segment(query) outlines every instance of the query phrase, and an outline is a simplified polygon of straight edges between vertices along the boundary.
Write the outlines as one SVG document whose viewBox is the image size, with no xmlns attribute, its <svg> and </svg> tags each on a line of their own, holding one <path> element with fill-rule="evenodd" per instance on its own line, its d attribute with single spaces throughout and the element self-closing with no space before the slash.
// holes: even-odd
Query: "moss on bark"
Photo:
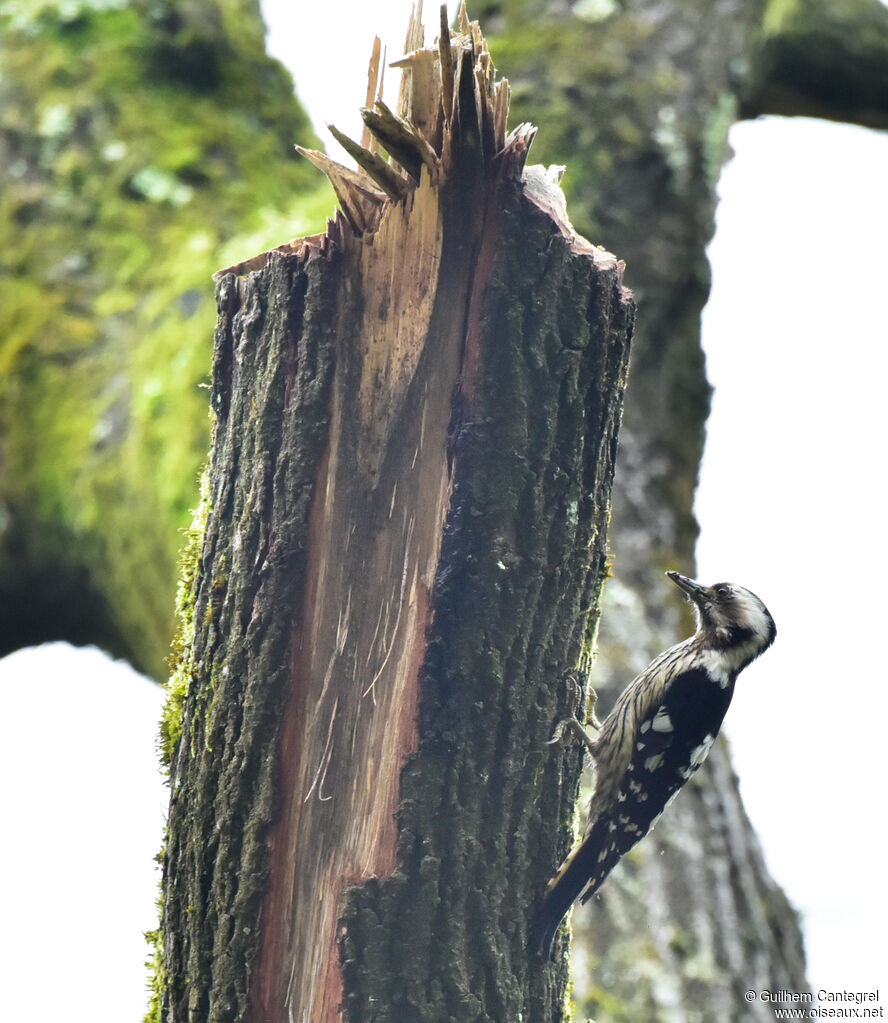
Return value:
<svg viewBox="0 0 888 1023">
<path fill-rule="evenodd" d="M 204 383 L 214 316 L 209 277 L 227 258 L 225 245 L 261 247 L 322 222 L 330 196 L 292 152 L 293 141 L 311 136 L 308 123 L 293 96 L 289 76 L 264 54 L 264 35 L 256 4 L 236 2 L 92 4 L 87 2 L 24 4 L 0 2 L 0 109 L 0 239 L 3 251 L 0 296 L 4 317 L 0 354 L 0 601 L 18 611 L 0 625 L 0 651 L 52 638 L 98 643 L 161 679 L 169 641 L 178 550 L 195 501 L 195 484 L 209 442 Z"/>
</svg>

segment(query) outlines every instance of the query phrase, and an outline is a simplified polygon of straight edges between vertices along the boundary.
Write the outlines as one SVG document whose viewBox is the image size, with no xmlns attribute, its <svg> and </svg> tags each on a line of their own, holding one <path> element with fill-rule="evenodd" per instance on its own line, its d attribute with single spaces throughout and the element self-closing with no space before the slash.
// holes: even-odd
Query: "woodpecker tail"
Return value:
<svg viewBox="0 0 888 1023">
<path fill-rule="evenodd" d="M 528 946 L 531 951 L 549 954 L 560 923 L 572 905 L 583 892 L 583 903 L 594 894 L 621 856 L 609 840 L 607 818 L 597 820 L 581 845 L 574 850 L 551 883 L 535 916 L 529 932 Z M 602 850 L 606 850 L 605 856 L 601 856 Z"/>
</svg>

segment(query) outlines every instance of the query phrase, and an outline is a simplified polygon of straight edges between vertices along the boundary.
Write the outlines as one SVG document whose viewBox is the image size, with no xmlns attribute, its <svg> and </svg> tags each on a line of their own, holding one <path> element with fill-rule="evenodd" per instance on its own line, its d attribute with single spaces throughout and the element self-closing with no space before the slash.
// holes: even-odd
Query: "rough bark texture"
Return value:
<svg viewBox="0 0 888 1023">
<path fill-rule="evenodd" d="M 532 131 L 526 124 L 505 137 L 508 86 L 497 82 L 478 27 L 464 22 L 452 45 L 414 55 L 407 69 L 401 122 L 382 107 L 366 120 L 405 169 L 392 176 L 366 150 L 359 155 L 373 177 L 346 172 L 315 152 L 340 194 L 343 209 L 325 235 L 294 243 L 220 274 L 213 396 L 216 424 L 209 474 L 208 511 L 184 664 L 188 685 L 173 781 L 164 885 L 164 1020 L 334 1020 L 341 1004 L 349 1021 L 562 1019 L 566 963 L 527 962 L 525 925 L 537 898 L 569 844 L 581 758 L 546 746 L 555 722 L 578 707 L 598 610 L 617 431 L 634 307 L 621 282 L 622 265 L 572 232 L 553 181 L 538 167 L 521 176 Z"/>
</svg>

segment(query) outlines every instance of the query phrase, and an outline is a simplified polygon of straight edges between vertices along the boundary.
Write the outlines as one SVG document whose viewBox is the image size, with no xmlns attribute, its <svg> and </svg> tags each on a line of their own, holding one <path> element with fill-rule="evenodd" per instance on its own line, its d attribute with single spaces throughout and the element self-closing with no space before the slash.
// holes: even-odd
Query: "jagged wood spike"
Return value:
<svg viewBox="0 0 888 1023">
<path fill-rule="evenodd" d="M 379 202 L 384 201 L 384 195 L 373 188 L 371 183 L 359 172 L 340 164 L 324 153 L 297 145 L 295 149 L 325 174 L 332 183 L 334 178 L 339 181 L 349 190 L 366 198 Z"/>
<path fill-rule="evenodd" d="M 368 68 L 368 80 L 365 105 L 370 108 L 379 94 L 378 91 L 381 87 L 381 42 L 380 37 L 376 35 Z M 362 134 L 361 143 L 362 148 L 372 153 L 376 153 L 378 149 L 378 143 L 365 124 Z"/>
<path fill-rule="evenodd" d="M 422 18 L 422 0 L 417 3 L 411 10 L 411 15 L 405 40 L 403 53 L 407 56 L 424 47 L 424 28 Z M 411 100 L 414 73 L 412 63 L 408 62 L 402 65 L 396 61 L 390 66 L 401 66 L 403 70 L 400 84 L 398 102 L 398 111 L 403 117 L 412 117 Z"/>
<path fill-rule="evenodd" d="M 439 56 L 442 94 L 442 105 L 444 113 L 445 125 L 449 127 L 452 121 L 453 109 L 453 58 L 450 40 L 451 35 L 447 15 L 447 4 L 441 4 L 440 11 Z"/>
<path fill-rule="evenodd" d="M 297 145 L 296 150 L 321 170 L 328 178 L 341 205 L 343 212 L 351 225 L 359 235 L 372 228 L 376 221 L 380 209 L 386 198 L 385 194 L 374 189 L 366 177 L 336 162 L 325 154 L 318 151 L 307 149 Z"/>
<path fill-rule="evenodd" d="M 400 201 L 410 190 L 410 184 L 379 155 L 358 144 L 332 125 L 328 125 L 328 129 L 334 137 L 356 162 L 383 190 L 394 201 Z M 371 134 L 369 128 L 365 127 L 365 134 Z"/>
<path fill-rule="evenodd" d="M 497 150 L 495 143 L 495 129 L 492 116 L 493 112 L 489 84 L 483 66 L 475 71 L 476 100 L 478 113 L 479 131 L 483 152 L 488 160 L 494 156 Z"/>
<path fill-rule="evenodd" d="M 453 78 L 452 101 L 452 125 L 455 132 L 455 127 L 460 119 L 460 83 L 462 80 L 462 69 L 466 50 L 460 46 L 457 52 Z"/>
<path fill-rule="evenodd" d="M 471 24 L 470 28 L 474 53 L 479 57 L 487 49 L 485 40 L 482 33 L 478 22 L 474 20 Z"/>
<path fill-rule="evenodd" d="M 481 99 L 474 70 L 475 52 L 461 48 L 455 79 L 455 104 L 454 125 L 464 143 L 474 136 L 476 145 L 481 146 L 482 142 L 479 124 Z"/>
<path fill-rule="evenodd" d="M 440 75 L 438 70 L 439 56 L 437 49 L 421 49 L 413 51 L 399 60 L 392 62 L 391 67 L 410 70 L 411 76 L 411 85 L 409 96 L 403 101 L 409 108 L 407 115 L 401 109 L 398 114 L 416 134 L 426 140 L 436 153 L 440 150 L 442 140 L 440 80 Z"/>
<path fill-rule="evenodd" d="M 496 95 L 494 120 L 495 126 L 495 145 L 497 153 L 501 152 L 505 146 L 507 122 L 510 100 L 510 86 L 507 79 L 503 79 L 500 83 Z"/>
<path fill-rule="evenodd" d="M 424 46 L 423 0 L 418 0 L 417 4 L 413 7 L 405 41 L 404 53 L 407 54 Z"/>
<path fill-rule="evenodd" d="M 393 112 L 381 101 L 376 101 L 375 110 L 362 109 L 361 113 L 365 123 L 376 136 L 387 151 L 415 180 L 419 180 L 421 165 L 425 164 L 433 174 L 437 174 L 439 163 L 438 155 L 424 137 L 408 122 Z"/>
<path fill-rule="evenodd" d="M 405 137 L 394 130 L 392 120 L 374 110 L 368 109 L 361 109 L 361 116 L 369 130 L 374 134 L 383 147 L 403 168 L 418 183 L 421 171 L 422 161 L 415 149 Z"/>
<path fill-rule="evenodd" d="M 462 34 L 467 35 L 471 33 L 471 24 L 468 18 L 465 0 L 462 0 L 459 10 L 458 15 L 460 26 L 460 30 Z"/>
<path fill-rule="evenodd" d="M 528 122 L 522 122 L 508 134 L 503 147 L 503 152 L 507 155 L 512 171 L 513 176 L 517 178 L 521 177 L 531 145 L 537 130 L 536 126 Z"/>
</svg>

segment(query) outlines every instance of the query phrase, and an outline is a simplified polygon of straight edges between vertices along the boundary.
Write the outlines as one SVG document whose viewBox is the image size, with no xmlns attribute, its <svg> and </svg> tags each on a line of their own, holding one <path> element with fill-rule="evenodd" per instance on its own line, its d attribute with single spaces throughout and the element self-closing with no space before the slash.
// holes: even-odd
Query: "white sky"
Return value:
<svg viewBox="0 0 888 1023">
<path fill-rule="evenodd" d="M 715 285 L 703 322 L 709 374 L 716 391 L 696 509 L 702 525 L 698 573 L 705 582 L 724 578 L 752 588 L 767 602 L 779 626 L 776 647 L 742 676 L 727 724 L 745 803 L 762 840 L 772 872 L 804 915 L 811 981 L 816 988 L 888 991 L 884 933 L 886 774 L 879 730 L 887 719 L 886 662 L 881 656 L 882 584 L 886 577 L 884 466 L 888 327 L 881 302 L 888 280 L 887 136 L 815 121 L 770 119 L 736 126 L 731 137 L 737 155 L 721 178 L 718 232 L 710 250 Z M 0 848 L 4 924 L 0 964 L 4 1017 L 38 1023 L 64 1015 L 68 1023 L 137 1023 L 145 1009 L 142 931 L 154 926 L 155 855 L 161 843 L 164 793 L 155 748 L 161 692 L 126 666 L 93 652 L 56 644 L 0 660 L 0 690 L 5 712 L 0 757 L 7 825 Z M 357 136 L 370 44 L 378 30 L 392 53 L 400 50 L 409 6 L 401 1 L 311 3 L 263 0 L 272 52 L 294 70 L 299 92 L 322 136 L 326 120 Z M 324 38 L 346 72 L 331 81 L 315 45 Z M 47 956 L 53 964 L 53 996 L 43 997 Z"/>
<path fill-rule="evenodd" d="M 0 845 L 0 985 L 3 1020 L 27 1023 L 140 1023 L 147 1006 L 144 932 L 156 926 L 157 869 L 153 859 L 161 847 L 167 797 L 155 748 L 163 693 L 157 685 L 95 649 L 77 650 L 63 643 L 18 652 L 0 661 L 0 699 L 3 709 L 0 751 L 4 820 Z"/>
<path fill-rule="evenodd" d="M 716 388 L 696 508 L 702 531 L 697 553 L 700 578 L 735 580 L 756 591 L 768 604 L 779 627 L 775 647 L 741 677 L 726 725 L 746 806 L 763 842 L 771 870 L 805 916 L 810 979 L 827 989 L 880 987 L 888 1005 L 888 957 L 883 926 L 888 903 L 885 878 L 886 768 L 879 728 L 888 714 L 888 662 L 882 656 L 884 606 L 881 590 L 888 573 L 885 537 L 886 349 L 888 322 L 882 301 L 888 282 L 888 136 L 853 127 L 801 119 L 768 119 L 735 126 L 730 137 L 738 155 L 722 174 L 716 236 L 709 250 L 715 284 L 703 319 L 708 376 Z"/>
</svg>

